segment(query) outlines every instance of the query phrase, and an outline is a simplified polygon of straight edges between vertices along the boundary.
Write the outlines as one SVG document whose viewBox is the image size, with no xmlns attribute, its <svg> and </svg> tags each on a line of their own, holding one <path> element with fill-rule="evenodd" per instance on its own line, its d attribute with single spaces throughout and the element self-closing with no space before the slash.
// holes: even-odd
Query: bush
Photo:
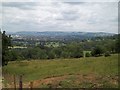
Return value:
<svg viewBox="0 0 120 90">
<path fill-rule="evenodd" d="M 88 57 L 92 56 L 91 55 L 91 54 L 87 52 L 85 56 Z"/>
<path fill-rule="evenodd" d="M 111 56 L 110 53 L 111 52 L 107 52 L 103 55 L 106 57 Z"/>
<path fill-rule="evenodd" d="M 91 53 L 93 57 L 94 56 L 97 57 L 102 55 L 104 52 L 104 48 L 99 46 L 98 46 L 94 48 Z"/>
</svg>

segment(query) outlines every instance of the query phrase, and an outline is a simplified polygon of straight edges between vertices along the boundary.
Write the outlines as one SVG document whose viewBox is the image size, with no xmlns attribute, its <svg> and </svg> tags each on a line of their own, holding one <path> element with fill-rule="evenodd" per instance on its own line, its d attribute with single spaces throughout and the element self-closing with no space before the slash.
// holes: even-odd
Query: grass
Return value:
<svg viewBox="0 0 120 90">
<path fill-rule="evenodd" d="M 51 77 L 66 75 L 88 75 L 92 74 L 96 76 L 109 76 L 113 77 L 117 75 L 118 75 L 118 56 L 119 55 L 115 54 L 109 57 L 103 57 L 105 56 L 99 57 L 90 57 L 74 59 L 62 59 L 44 60 L 39 60 L 23 61 L 19 61 L 11 62 L 6 66 L 3 67 L 3 72 L 8 73 L 10 74 L 8 75 L 23 75 L 24 82 L 29 82 L 31 81 L 43 79 Z M 73 83 L 75 76 L 68 78 L 60 82 L 62 86 L 66 87 L 70 87 L 70 84 L 71 82 L 72 85 L 71 86 L 75 86 Z M 85 82 L 77 86 L 83 87 L 82 86 L 90 87 L 93 85 L 89 82 L 87 82 L 83 81 Z M 70 79 L 70 82 L 67 82 L 69 81 Z M 45 85 L 44 85 L 45 87 L 47 86 Z M 108 83 L 107 85 L 109 86 Z M 112 86 L 111 84 L 110 86 Z"/>
</svg>

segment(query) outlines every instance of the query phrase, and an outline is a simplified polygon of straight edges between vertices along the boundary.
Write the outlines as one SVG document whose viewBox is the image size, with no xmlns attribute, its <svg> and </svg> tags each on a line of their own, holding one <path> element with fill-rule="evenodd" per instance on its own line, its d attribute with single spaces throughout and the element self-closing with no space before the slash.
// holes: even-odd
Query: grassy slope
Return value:
<svg viewBox="0 0 120 90">
<path fill-rule="evenodd" d="M 34 60 L 30 61 L 14 62 L 10 62 L 7 66 L 3 67 L 3 71 L 7 70 L 6 71 L 11 74 L 15 74 L 17 75 L 24 74 L 24 81 L 30 81 L 44 78 L 49 77 L 62 75 L 75 74 L 80 74 L 85 75 L 89 74 L 102 75 L 102 76 L 111 75 L 113 76 L 118 75 L 118 56 L 117 54 L 109 57 L 92 57 L 76 59 L 65 59 L 49 60 Z"/>
</svg>

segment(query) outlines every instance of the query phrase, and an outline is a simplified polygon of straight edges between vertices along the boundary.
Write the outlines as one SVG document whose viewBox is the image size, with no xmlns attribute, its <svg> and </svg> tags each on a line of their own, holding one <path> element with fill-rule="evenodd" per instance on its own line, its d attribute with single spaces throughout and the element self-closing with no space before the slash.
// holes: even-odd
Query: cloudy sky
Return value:
<svg viewBox="0 0 120 90">
<path fill-rule="evenodd" d="M 47 2 L 41 1 L 43 2 L 3 2 L 2 5 L 2 9 L 0 13 L 2 14 L 2 18 L 1 16 L 0 20 L 2 20 L 2 29 L 10 32 L 23 31 L 67 31 L 94 32 L 104 32 L 117 33 L 118 31 L 118 2 L 82 2 L 76 1 L 78 2 L 58 1 L 60 2 L 48 0 Z"/>
</svg>

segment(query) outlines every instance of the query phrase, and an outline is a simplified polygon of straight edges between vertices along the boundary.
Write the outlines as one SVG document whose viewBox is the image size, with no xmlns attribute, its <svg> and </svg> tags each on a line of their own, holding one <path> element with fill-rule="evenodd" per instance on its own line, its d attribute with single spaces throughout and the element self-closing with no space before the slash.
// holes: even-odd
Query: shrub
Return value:
<svg viewBox="0 0 120 90">
<path fill-rule="evenodd" d="M 97 56 L 95 57 L 101 56 L 104 52 L 104 48 L 99 46 L 98 46 L 94 48 L 91 53 L 92 55 L 93 56 Z"/>
<path fill-rule="evenodd" d="M 85 56 L 88 57 L 92 56 L 91 55 L 91 54 L 87 52 Z"/>
<path fill-rule="evenodd" d="M 110 53 L 111 52 L 107 52 L 103 55 L 106 57 L 111 56 Z"/>
</svg>

